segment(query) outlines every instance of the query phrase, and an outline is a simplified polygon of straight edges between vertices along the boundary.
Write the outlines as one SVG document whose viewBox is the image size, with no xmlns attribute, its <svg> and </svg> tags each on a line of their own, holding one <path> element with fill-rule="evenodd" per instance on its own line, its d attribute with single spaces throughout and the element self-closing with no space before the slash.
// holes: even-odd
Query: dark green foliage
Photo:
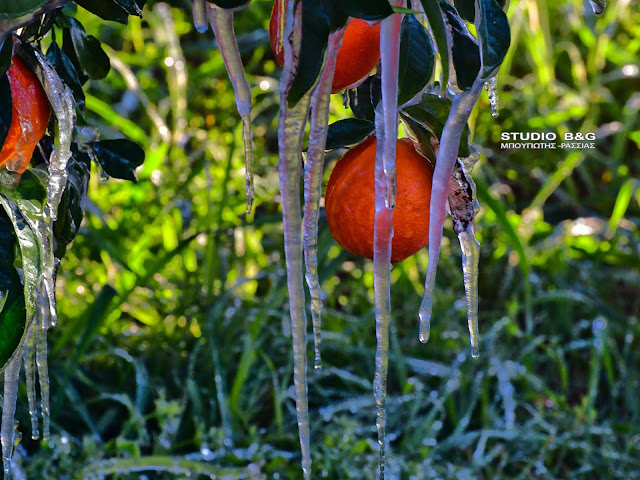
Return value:
<svg viewBox="0 0 640 480">
<path fill-rule="evenodd" d="M 414 15 L 406 15 L 403 21 L 401 33 L 398 86 L 398 104 L 402 105 L 410 100 L 423 90 L 430 81 L 433 74 L 434 64 L 434 54 L 429 35 L 425 27 L 418 21 Z"/>
<path fill-rule="evenodd" d="M 326 150 L 331 150 L 353 146 L 359 143 L 374 132 L 375 126 L 373 122 L 355 118 L 339 120 L 330 125 L 327 136 Z"/>
</svg>

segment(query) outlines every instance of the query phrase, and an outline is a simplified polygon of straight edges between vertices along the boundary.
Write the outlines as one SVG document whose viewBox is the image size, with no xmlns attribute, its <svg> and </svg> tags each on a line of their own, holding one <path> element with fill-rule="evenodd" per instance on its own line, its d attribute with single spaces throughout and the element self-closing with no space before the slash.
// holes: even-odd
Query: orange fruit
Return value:
<svg viewBox="0 0 640 480">
<path fill-rule="evenodd" d="M 380 24 L 370 25 L 365 21 L 357 18 L 350 18 L 343 36 L 342 44 L 337 54 L 335 73 L 332 88 L 332 93 L 336 93 L 358 83 L 369 75 L 380 59 Z M 282 36 L 284 25 L 284 16 L 281 11 L 280 0 L 275 0 L 273 7 L 269 26 L 270 42 L 278 63 L 282 67 L 284 63 L 284 51 L 282 41 Z"/>
<path fill-rule="evenodd" d="M 375 166 L 376 138 L 372 136 L 346 153 L 336 164 L 330 176 L 325 193 L 325 207 L 329 228 L 336 241 L 349 252 L 369 259 L 373 259 L 373 247 L 375 208 L 375 193 L 374 172 Z M 432 164 L 417 151 L 413 143 L 408 139 L 399 139 L 396 146 L 396 164 L 397 186 L 396 204 L 393 215 L 393 230 L 391 263 L 398 262 L 414 254 L 428 244 L 430 200 L 433 172 Z"/>
<path fill-rule="evenodd" d="M 50 114 L 50 106 L 46 95 L 40 83 L 35 75 L 18 56 L 14 56 L 10 67 L 7 72 L 10 85 L 12 100 L 12 119 L 7 136 L 0 152 L 0 165 L 18 173 L 22 173 L 26 170 L 35 149 L 38 143 L 46 131 Z"/>
</svg>

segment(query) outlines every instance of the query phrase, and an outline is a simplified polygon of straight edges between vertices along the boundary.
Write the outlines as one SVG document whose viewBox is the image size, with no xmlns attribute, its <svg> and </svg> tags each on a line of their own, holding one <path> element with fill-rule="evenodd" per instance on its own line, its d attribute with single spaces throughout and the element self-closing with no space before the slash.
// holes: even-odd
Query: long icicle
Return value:
<svg viewBox="0 0 640 480">
<path fill-rule="evenodd" d="M 39 428 L 39 424 L 36 403 L 36 352 L 35 347 L 36 335 L 35 330 L 40 327 L 33 321 L 27 328 L 27 333 L 25 341 L 24 362 L 28 403 L 31 422 L 31 439 L 36 440 L 40 437 Z"/>
<path fill-rule="evenodd" d="M 324 152 L 326 143 L 331 91 L 334 75 L 337 52 L 341 45 L 344 28 L 330 34 L 323 68 L 318 85 L 311 99 L 311 113 L 309 143 L 304 178 L 304 201 L 303 238 L 306 278 L 310 294 L 311 312 L 314 337 L 314 369 L 320 369 L 322 365 L 320 348 L 321 340 L 321 325 L 322 293 L 317 270 L 318 265 L 317 254 L 318 222 L 319 204 L 322 192 L 322 182 L 324 166 Z"/>
<path fill-rule="evenodd" d="M 251 115 L 252 93 L 245 74 L 233 27 L 233 11 L 219 7 L 212 3 L 207 4 L 209 19 L 217 41 L 228 74 L 234 88 L 235 98 L 237 109 L 242 121 L 242 132 L 244 145 L 245 167 L 246 213 L 251 214 L 254 197 L 253 162 Z"/>
<path fill-rule="evenodd" d="M 467 311 L 467 317 L 470 339 L 472 358 L 478 358 L 479 352 L 478 305 L 478 280 L 479 250 L 480 246 L 475 237 L 474 228 L 474 219 L 479 207 L 476 197 L 475 184 L 471 175 L 471 170 L 478 159 L 478 155 L 476 151 L 467 158 L 458 158 L 453 172 L 449 196 L 449 208 L 453 223 L 453 229 L 458 237 L 462 252 L 462 261 Z"/>
<path fill-rule="evenodd" d="M 389 328 L 391 317 L 390 284 L 391 257 L 393 230 L 392 220 L 395 202 L 396 182 L 395 166 L 396 154 L 398 112 L 397 107 L 400 29 L 402 22 L 402 15 L 394 14 L 382 21 L 381 30 L 382 99 L 376 108 L 375 120 L 377 143 L 375 165 L 375 212 L 374 235 L 374 283 L 377 341 L 373 389 L 376 402 L 376 422 L 380 452 L 379 478 L 384 480 L 385 472 L 385 427 L 386 423 L 385 404 L 387 384 L 389 341 Z M 402 2 L 391 2 L 397 4 Z"/>
<path fill-rule="evenodd" d="M 22 352 L 16 352 L 6 365 L 4 371 L 4 387 L 2 417 L 2 422 L 0 432 L 0 438 L 2 446 L 2 455 L 4 475 L 5 480 L 11 479 L 11 462 L 14 445 L 15 431 L 15 414 L 18 392 L 19 377 L 22 360 Z"/>
<path fill-rule="evenodd" d="M 38 322 L 35 333 L 36 363 L 40 388 L 41 410 L 43 423 L 42 430 L 42 439 L 47 442 L 50 438 L 50 387 L 48 369 L 47 329 Z M 48 313 L 42 309 L 40 315 L 45 315 Z"/>
<path fill-rule="evenodd" d="M 296 8 L 294 0 L 276 0 L 286 2 L 286 16 L 283 40 L 285 61 L 279 89 L 280 93 L 280 110 L 278 131 L 279 151 L 279 174 L 282 203 L 286 263 L 294 363 L 294 383 L 296 395 L 296 407 L 301 450 L 303 475 L 305 480 L 311 480 L 311 464 L 307 386 L 307 363 L 306 348 L 307 338 L 306 331 L 307 323 L 303 274 L 303 252 L 301 232 L 302 227 L 299 188 L 301 169 L 301 159 L 300 155 L 310 104 L 311 92 L 307 93 L 296 105 L 290 108 L 287 101 L 287 94 L 294 77 L 295 67 L 301 46 L 302 2 L 298 2 Z"/>
<path fill-rule="evenodd" d="M 424 343 L 428 341 L 430 333 L 430 321 L 432 310 L 432 299 L 443 232 L 443 226 L 446 215 L 446 207 L 452 173 L 457 160 L 460 138 L 473 108 L 483 88 L 484 81 L 476 79 L 470 90 L 464 91 L 453 98 L 451 109 L 441 137 L 432 183 L 430 210 L 429 241 L 429 252 L 428 267 L 425 282 L 425 291 L 419 312 L 420 324 L 419 340 Z"/>
</svg>

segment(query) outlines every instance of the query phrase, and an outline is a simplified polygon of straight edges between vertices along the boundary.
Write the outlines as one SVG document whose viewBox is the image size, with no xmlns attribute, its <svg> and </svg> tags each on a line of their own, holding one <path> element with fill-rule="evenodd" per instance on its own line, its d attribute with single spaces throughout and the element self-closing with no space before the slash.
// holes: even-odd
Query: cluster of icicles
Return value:
<svg viewBox="0 0 640 480">
<path fill-rule="evenodd" d="M 288 104 L 287 95 L 295 75 L 295 63 L 301 48 L 302 1 L 294 8 L 295 0 L 276 0 L 289 3 L 280 10 L 287 12 L 283 36 L 285 62 L 280 83 L 279 150 L 279 169 L 294 362 L 294 384 L 304 480 L 311 479 L 311 464 L 307 385 L 307 320 L 303 268 L 310 295 L 310 307 L 314 334 L 315 368 L 321 368 L 320 352 L 322 296 L 318 276 L 317 248 L 318 224 L 331 89 L 334 74 L 336 54 L 341 44 L 344 29 L 332 32 L 329 37 L 322 70 L 315 86 L 293 107 Z M 472 356 L 477 359 L 479 352 L 477 282 L 478 276 L 479 245 L 474 235 L 474 218 L 477 208 L 471 171 L 478 154 L 465 158 L 457 158 L 459 141 L 472 109 L 485 85 L 489 93 L 492 114 L 497 117 L 497 95 L 493 78 L 488 82 L 477 80 L 470 90 L 456 94 L 441 138 L 433 180 L 430 213 L 429 242 L 429 259 L 424 296 L 419 312 L 420 324 L 419 337 L 422 342 L 428 342 L 435 277 L 447 209 L 451 213 L 462 250 L 464 280 Z M 394 14 L 381 22 L 381 64 L 382 98 L 375 111 L 375 133 L 378 140 L 375 164 L 374 282 L 377 344 L 373 388 L 376 404 L 378 439 L 380 450 L 380 478 L 384 479 L 385 457 L 385 405 L 389 353 L 389 326 L 391 318 L 390 289 L 392 223 L 396 190 L 395 160 L 398 119 L 398 79 L 400 32 L 403 15 Z M 247 212 L 253 203 L 251 125 L 251 93 L 242 65 L 233 29 L 233 12 L 201 0 L 192 0 L 194 20 L 197 31 L 205 32 L 211 24 L 235 92 L 238 111 L 242 119 L 245 149 Z M 301 161 L 306 122 L 309 126 L 308 148 L 302 173 Z M 304 216 L 300 200 L 299 187 L 301 174 L 304 174 Z M 401 1 L 393 0 L 391 5 L 400 6 Z"/>
<path fill-rule="evenodd" d="M 47 187 L 47 204 L 41 209 L 30 203 L 30 209 L 21 208 L 19 204 L 0 194 L 0 202 L 14 225 L 25 225 L 15 230 L 22 253 L 23 280 L 25 287 L 25 303 L 27 311 L 26 328 L 22 343 L 5 366 L 3 373 L 4 385 L 0 434 L 4 475 L 5 480 L 11 476 L 11 461 L 16 435 L 15 414 L 21 365 L 24 360 L 26 382 L 31 423 L 31 435 L 34 440 L 40 437 L 36 398 L 36 373 L 39 381 L 40 388 L 42 423 L 42 439 L 49 440 L 50 427 L 49 412 L 49 386 L 47 356 L 47 330 L 57 324 L 57 314 L 55 290 L 55 277 L 58 265 L 53 253 L 53 223 L 56 219 L 59 204 L 67 182 L 67 164 L 71 154 L 70 146 L 75 122 L 75 102 L 71 91 L 61 80 L 45 56 L 34 50 L 35 58 L 31 65 L 44 89 L 57 121 L 53 151 L 49 160 Z M 33 232 L 32 236 L 24 234 L 27 229 Z"/>
</svg>

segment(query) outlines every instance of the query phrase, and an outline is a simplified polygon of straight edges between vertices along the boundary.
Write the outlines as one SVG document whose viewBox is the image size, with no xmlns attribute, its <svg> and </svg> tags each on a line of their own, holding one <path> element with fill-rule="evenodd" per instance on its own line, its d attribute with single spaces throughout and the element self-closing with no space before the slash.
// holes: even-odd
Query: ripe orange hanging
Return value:
<svg viewBox="0 0 640 480">
<path fill-rule="evenodd" d="M 376 137 L 371 137 L 351 149 L 337 162 L 330 176 L 325 193 L 325 208 L 330 231 L 337 242 L 344 248 L 353 254 L 372 259 L 375 210 L 375 187 L 374 178 L 376 143 Z M 396 148 L 397 196 L 393 216 L 392 263 L 398 262 L 414 254 L 428 244 L 429 215 L 433 168 L 429 161 L 417 151 L 410 139 L 399 139 Z"/>
<path fill-rule="evenodd" d="M 362 19 L 350 18 L 344 33 L 341 47 L 337 53 L 335 72 L 332 88 L 332 93 L 336 93 L 359 82 L 368 76 L 380 59 L 380 24 L 370 25 Z M 282 33 L 284 22 L 284 16 L 281 11 L 280 1 L 276 0 L 273 7 L 269 26 L 270 40 L 278 64 L 282 67 L 284 63 L 284 51 L 282 41 Z"/>
<path fill-rule="evenodd" d="M 13 105 L 12 110 L 12 119 L 7 136 L 0 152 L 0 165 L 18 173 L 23 173 L 27 167 L 38 143 L 46 131 L 50 113 L 50 107 L 45 93 L 40 83 L 35 75 L 18 56 L 14 56 L 10 67 L 7 72 L 10 86 Z"/>
</svg>

